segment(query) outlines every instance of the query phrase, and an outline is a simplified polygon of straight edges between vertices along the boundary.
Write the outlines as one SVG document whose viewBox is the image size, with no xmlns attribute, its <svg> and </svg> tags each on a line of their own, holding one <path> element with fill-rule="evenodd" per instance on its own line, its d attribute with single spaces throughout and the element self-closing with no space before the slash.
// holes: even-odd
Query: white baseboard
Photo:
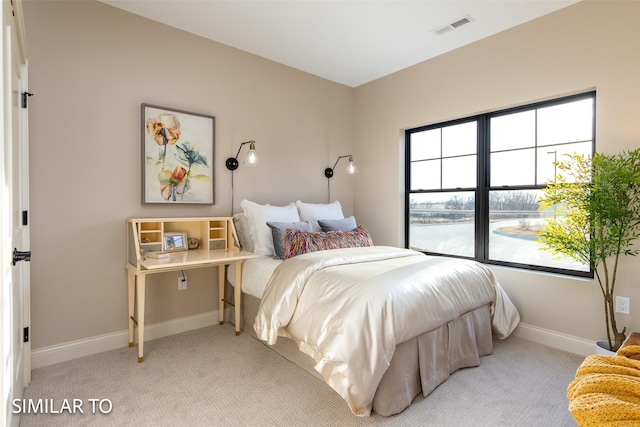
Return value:
<svg viewBox="0 0 640 427">
<path fill-rule="evenodd" d="M 515 336 L 534 342 L 546 345 L 558 349 L 572 353 L 578 354 L 586 357 L 587 356 L 595 353 L 595 342 L 579 338 L 554 331 L 520 323 L 514 332 Z"/>
<path fill-rule="evenodd" d="M 106 334 L 38 349 L 31 352 L 31 368 L 34 369 L 107 351 L 128 346 L 128 330 Z M 564 334 L 558 332 L 520 323 L 514 332 L 515 336 L 565 351 L 585 356 L 594 354 L 595 343 L 590 341 Z M 218 310 L 145 326 L 145 341 L 159 338 L 200 328 L 218 324 Z M 230 319 L 229 313 L 225 313 L 225 319 Z"/>
<path fill-rule="evenodd" d="M 31 352 L 31 368 L 34 369 L 90 355 L 128 346 L 128 330 L 111 333 L 51 346 L 38 349 Z M 187 331 L 210 326 L 220 323 L 217 310 L 145 326 L 145 341 L 151 340 Z"/>
</svg>

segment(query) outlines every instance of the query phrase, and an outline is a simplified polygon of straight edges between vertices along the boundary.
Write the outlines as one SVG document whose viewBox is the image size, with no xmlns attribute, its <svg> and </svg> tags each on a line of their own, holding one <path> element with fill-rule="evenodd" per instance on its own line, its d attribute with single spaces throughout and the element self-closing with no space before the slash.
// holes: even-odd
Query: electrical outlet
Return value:
<svg viewBox="0 0 640 427">
<path fill-rule="evenodd" d="M 178 278 L 178 290 L 186 290 L 187 288 L 187 280 L 186 276 L 181 276 L 179 277 Z"/>
<path fill-rule="evenodd" d="M 630 298 L 617 296 L 615 300 L 616 304 L 615 310 L 617 313 L 626 314 L 630 314 Z"/>
</svg>

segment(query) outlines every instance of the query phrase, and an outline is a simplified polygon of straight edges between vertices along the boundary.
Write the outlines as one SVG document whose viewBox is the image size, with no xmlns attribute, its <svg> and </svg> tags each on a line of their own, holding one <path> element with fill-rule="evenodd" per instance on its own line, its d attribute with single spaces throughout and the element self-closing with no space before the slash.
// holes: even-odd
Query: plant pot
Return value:
<svg viewBox="0 0 640 427">
<path fill-rule="evenodd" d="M 600 341 L 596 341 L 595 348 L 595 354 L 615 356 L 616 352 L 609 350 L 609 345 L 608 340 L 598 340 Z"/>
</svg>

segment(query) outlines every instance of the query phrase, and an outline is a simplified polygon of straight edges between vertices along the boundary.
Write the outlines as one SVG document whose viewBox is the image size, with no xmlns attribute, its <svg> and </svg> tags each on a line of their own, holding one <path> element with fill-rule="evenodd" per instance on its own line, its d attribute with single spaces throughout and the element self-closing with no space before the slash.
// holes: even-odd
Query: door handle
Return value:
<svg viewBox="0 0 640 427">
<path fill-rule="evenodd" d="M 18 251 L 17 248 L 14 248 L 13 253 L 13 261 L 12 263 L 14 266 L 17 262 L 21 261 L 25 261 L 29 262 L 31 257 L 31 251 Z"/>
</svg>

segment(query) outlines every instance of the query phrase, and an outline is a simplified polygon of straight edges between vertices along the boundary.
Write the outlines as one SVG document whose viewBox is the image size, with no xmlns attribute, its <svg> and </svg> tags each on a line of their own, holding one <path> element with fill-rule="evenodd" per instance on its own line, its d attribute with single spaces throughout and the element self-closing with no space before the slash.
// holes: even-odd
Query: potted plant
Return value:
<svg viewBox="0 0 640 427">
<path fill-rule="evenodd" d="M 540 209 L 555 209 L 556 213 L 538 233 L 542 248 L 558 256 L 566 256 L 591 267 L 602 292 L 608 345 L 611 351 L 616 351 L 625 339 L 626 327 L 619 331 L 615 317 L 614 292 L 620 255 L 637 255 L 640 251 L 632 247 L 633 243 L 640 235 L 640 149 L 612 155 L 596 153 L 591 157 L 576 154 L 568 155 L 554 163 L 558 172 L 554 180 L 547 185 L 540 200 Z"/>
</svg>

